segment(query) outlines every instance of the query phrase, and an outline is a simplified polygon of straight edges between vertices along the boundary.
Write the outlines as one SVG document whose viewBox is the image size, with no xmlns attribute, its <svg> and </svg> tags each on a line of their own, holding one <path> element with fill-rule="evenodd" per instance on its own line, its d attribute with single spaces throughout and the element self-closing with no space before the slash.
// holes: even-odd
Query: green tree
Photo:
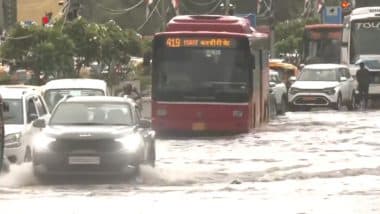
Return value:
<svg viewBox="0 0 380 214">
<path fill-rule="evenodd" d="M 88 65 L 90 62 L 95 61 L 100 59 L 101 43 L 101 39 L 99 34 L 100 30 L 98 25 L 94 23 L 89 23 L 83 19 L 77 19 L 72 22 L 66 24 L 63 29 L 63 33 L 67 35 L 73 42 L 75 44 L 74 51 L 76 59 L 76 65 L 77 63 L 76 71 L 78 74 L 82 65 Z"/>
<path fill-rule="evenodd" d="M 319 18 L 311 18 L 306 20 L 302 19 L 297 19 L 289 20 L 282 22 L 276 24 L 275 29 L 275 35 L 276 41 L 274 45 L 277 53 L 301 53 L 302 49 L 302 43 L 304 28 L 305 25 L 319 22 Z"/>
<path fill-rule="evenodd" d="M 69 74 L 72 67 L 73 49 L 74 45 L 67 35 L 62 34 L 58 28 L 45 28 L 38 26 L 24 28 L 20 26 L 16 26 L 10 33 L 10 37 L 1 47 L 1 57 L 14 60 L 19 67 L 28 68 L 33 69 L 33 84 L 41 84 L 41 80 L 40 78 L 41 74 L 46 75 L 51 75 L 56 76 L 60 73 Z"/>
</svg>

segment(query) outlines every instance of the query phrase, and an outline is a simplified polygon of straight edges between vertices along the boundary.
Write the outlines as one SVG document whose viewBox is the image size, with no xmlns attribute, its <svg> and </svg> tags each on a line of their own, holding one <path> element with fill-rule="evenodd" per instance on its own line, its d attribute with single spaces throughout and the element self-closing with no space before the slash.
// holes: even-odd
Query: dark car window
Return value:
<svg viewBox="0 0 380 214">
<path fill-rule="evenodd" d="M 133 125 L 133 118 L 131 108 L 128 104 L 122 103 L 106 103 L 84 102 L 77 102 L 75 103 L 63 103 L 59 105 L 53 114 L 50 121 L 50 125 Z"/>
<path fill-rule="evenodd" d="M 23 108 L 21 99 L 4 99 L 3 101 L 7 108 L 4 109 L 4 116 L 3 114 L 5 124 L 22 124 L 24 123 L 24 119 Z"/>
<path fill-rule="evenodd" d="M 105 95 L 103 91 L 102 90 L 94 89 L 88 89 L 82 88 L 84 89 L 54 89 L 46 91 L 44 97 L 50 111 L 54 108 L 57 103 L 64 97 L 68 95 L 75 96 L 103 96 Z"/>
<path fill-rule="evenodd" d="M 39 114 L 39 116 L 43 116 L 47 114 L 47 111 L 41 99 L 41 97 L 36 97 L 35 102 L 36 103 Z"/>
<path fill-rule="evenodd" d="M 304 69 L 301 74 L 299 78 L 300 81 L 338 81 L 338 70 L 336 69 Z"/>
<path fill-rule="evenodd" d="M 28 123 L 32 122 L 34 118 L 33 119 L 33 115 L 38 115 L 35 103 L 34 102 L 34 98 L 29 98 L 27 101 L 27 123 Z"/>
</svg>

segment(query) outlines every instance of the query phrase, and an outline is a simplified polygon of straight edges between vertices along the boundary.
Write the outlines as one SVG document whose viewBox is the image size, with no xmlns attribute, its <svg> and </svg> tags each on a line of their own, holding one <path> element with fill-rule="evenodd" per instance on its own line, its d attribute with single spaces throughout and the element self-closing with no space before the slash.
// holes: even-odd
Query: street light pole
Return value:
<svg viewBox="0 0 380 214">
<path fill-rule="evenodd" d="M 225 15 L 229 15 L 230 5 L 230 0 L 225 0 Z"/>
<path fill-rule="evenodd" d="M 161 10 L 162 22 L 161 31 L 165 31 L 166 27 L 167 14 L 166 11 L 166 0 L 162 0 L 160 1 L 161 3 Z"/>
</svg>

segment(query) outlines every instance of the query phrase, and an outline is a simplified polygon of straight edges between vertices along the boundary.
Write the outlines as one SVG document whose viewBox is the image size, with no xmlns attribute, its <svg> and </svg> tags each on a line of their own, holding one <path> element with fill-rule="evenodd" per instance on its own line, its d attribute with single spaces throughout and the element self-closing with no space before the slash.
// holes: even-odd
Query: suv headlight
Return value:
<svg viewBox="0 0 380 214">
<path fill-rule="evenodd" d="M 301 90 L 297 88 L 292 87 L 291 89 L 290 87 L 289 93 L 294 95 L 295 94 L 299 93 Z"/>
<path fill-rule="evenodd" d="M 45 135 L 36 135 L 39 136 L 35 138 L 33 142 L 33 146 L 36 151 L 44 151 L 48 150 L 50 144 L 54 142 L 56 140 L 53 138 L 49 137 Z"/>
<path fill-rule="evenodd" d="M 19 133 L 14 133 L 12 134 L 6 135 L 4 139 L 5 147 L 8 148 L 16 148 L 21 146 L 21 144 L 20 140 L 21 134 Z"/>
<path fill-rule="evenodd" d="M 124 150 L 128 152 L 135 152 L 140 148 L 143 143 L 143 140 L 141 136 L 137 134 L 133 134 L 133 135 L 123 137 L 123 138 L 116 139 L 116 141 L 121 143 L 123 147 L 123 151 Z"/>
<path fill-rule="evenodd" d="M 323 89 L 323 92 L 329 95 L 332 95 L 336 93 L 336 92 L 335 88 L 325 88 L 327 89 Z"/>
</svg>

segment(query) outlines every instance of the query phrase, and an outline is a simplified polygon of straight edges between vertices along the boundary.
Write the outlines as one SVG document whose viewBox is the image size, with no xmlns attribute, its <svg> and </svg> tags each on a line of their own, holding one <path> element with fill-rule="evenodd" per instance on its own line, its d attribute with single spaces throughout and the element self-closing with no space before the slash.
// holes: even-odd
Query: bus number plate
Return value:
<svg viewBox="0 0 380 214">
<path fill-rule="evenodd" d="M 205 123 L 199 122 L 197 123 L 193 123 L 192 126 L 192 130 L 195 131 L 202 131 L 206 130 L 206 126 Z"/>
</svg>

